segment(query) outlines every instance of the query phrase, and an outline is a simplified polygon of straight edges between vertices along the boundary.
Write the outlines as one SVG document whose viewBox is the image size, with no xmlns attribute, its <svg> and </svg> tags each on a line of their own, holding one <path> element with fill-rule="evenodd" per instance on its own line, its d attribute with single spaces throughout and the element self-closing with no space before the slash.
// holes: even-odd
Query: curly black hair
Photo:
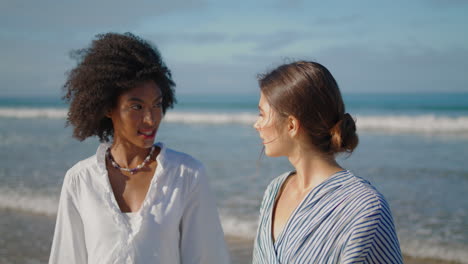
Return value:
<svg viewBox="0 0 468 264">
<path fill-rule="evenodd" d="M 119 34 L 115 33 L 98 34 L 88 48 L 73 51 L 70 56 L 78 61 L 78 65 L 67 73 L 67 79 L 63 87 L 66 93 L 63 98 L 70 105 L 66 124 L 74 126 L 73 136 L 81 141 L 92 136 L 98 136 L 101 142 L 108 142 L 113 136 L 114 132 L 111 119 L 106 117 L 106 113 L 116 105 L 117 99 L 121 94 L 144 82 L 153 80 L 161 90 L 163 99 L 162 104 L 163 114 L 176 103 L 174 85 L 170 71 L 166 66 L 157 48 L 148 42 L 130 33 Z"/>
</svg>

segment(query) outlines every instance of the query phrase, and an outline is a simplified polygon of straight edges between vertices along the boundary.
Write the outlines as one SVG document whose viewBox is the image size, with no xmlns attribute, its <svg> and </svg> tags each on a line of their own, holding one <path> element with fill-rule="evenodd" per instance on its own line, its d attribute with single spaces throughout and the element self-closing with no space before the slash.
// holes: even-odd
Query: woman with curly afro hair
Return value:
<svg viewBox="0 0 468 264">
<path fill-rule="evenodd" d="M 158 128 L 166 112 L 175 102 L 173 80 L 156 47 L 132 34 L 107 33 L 97 36 L 90 46 L 73 53 L 79 63 L 68 75 L 64 88 L 66 92 L 64 98 L 70 105 L 67 121 L 73 128 L 73 136 L 81 141 L 96 135 L 102 141 L 95 155 L 79 162 L 66 173 L 61 193 L 54 236 L 49 263 L 213 263 L 229 263 L 228 255 L 214 199 L 210 192 L 203 165 L 189 155 L 172 150 L 161 143 L 154 143 Z"/>
</svg>

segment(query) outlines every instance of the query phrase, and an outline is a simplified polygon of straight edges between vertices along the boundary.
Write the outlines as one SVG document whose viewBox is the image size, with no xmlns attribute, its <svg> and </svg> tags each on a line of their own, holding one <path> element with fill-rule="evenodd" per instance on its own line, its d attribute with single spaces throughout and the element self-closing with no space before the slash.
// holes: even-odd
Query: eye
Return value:
<svg viewBox="0 0 468 264">
<path fill-rule="evenodd" d="M 162 107 L 162 101 L 157 102 L 154 106 L 154 107 L 158 108 Z"/>
<path fill-rule="evenodd" d="M 141 110 L 143 108 L 142 105 L 138 104 L 135 104 L 131 105 L 131 108 L 134 110 Z"/>
</svg>

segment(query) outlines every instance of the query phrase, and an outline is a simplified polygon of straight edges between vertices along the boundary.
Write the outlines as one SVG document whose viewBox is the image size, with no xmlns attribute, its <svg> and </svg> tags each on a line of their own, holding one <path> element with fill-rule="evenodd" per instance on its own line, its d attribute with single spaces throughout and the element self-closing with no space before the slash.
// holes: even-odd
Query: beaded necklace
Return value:
<svg viewBox="0 0 468 264">
<path fill-rule="evenodd" d="M 153 145 L 147 157 L 145 158 L 143 162 L 134 168 L 124 168 L 118 165 L 115 161 L 110 151 L 110 148 L 108 148 L 106 152 L 106 156 L 110 161 L 113 167 L 122 171 L 129 172 L 133 175 L 134 174 L 139 170 L 145 166 L 149 161 L 155 149 L 155 146 Z"/>
</svg>

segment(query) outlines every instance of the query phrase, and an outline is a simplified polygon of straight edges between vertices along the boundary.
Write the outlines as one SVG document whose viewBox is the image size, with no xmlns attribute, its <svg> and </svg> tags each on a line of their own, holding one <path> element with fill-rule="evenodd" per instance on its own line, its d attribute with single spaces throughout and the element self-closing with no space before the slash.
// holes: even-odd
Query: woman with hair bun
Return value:
<svg viewBox="0 0 468 264">
<path fill-rule="evenodd" d="M 299 61 L 283 65 L 262 76 L 259 81 L 261 93 L 259 104 L 260 115 L 254 126 L 263 142 L 265 154 L 271 157 L 286 156 L 295 169 L 276 178 L 270 183 L 264 195 L 260 210 L 260 220 L 254 247 L 253 264 L 298 263 L 403 263 L 399 244 L 388 203 L 379 191 L 367 181 L 342 168 L 335 159 L 336 155 L 343 152 L 352 153 L 358 144 L 355 122 L 350 114 L 346 113 L 341 94 L 337 84 L 330 72 L 318 62 Z"/>
<path fill-rule="evenodd" d="M 67 121 L 73 126 L 73 136 L 81 141 L 96 135 L 102 141 L 94 155 L 78 163 L 68 170 L 63 183 L 49 264 L 72 264 L 97 263 L 101 264 L 132 263 L 182 263 L 214 264 L 229 263 L 228 254 L 214 199 L 210 192 L 203 165 L 189 155 L 172 150 L 162 143 L 154 143 L 159 126 L 167 109 L 172 107 L 175 101 L 173 80 L 156 47 L 132 34 L 107 33 L 97 36 L 90 46 L 75 53 L 79 63 L 69 74 L 64 86 L 66 93 L 65 98 L 70 104 Z"/>
</svg>

